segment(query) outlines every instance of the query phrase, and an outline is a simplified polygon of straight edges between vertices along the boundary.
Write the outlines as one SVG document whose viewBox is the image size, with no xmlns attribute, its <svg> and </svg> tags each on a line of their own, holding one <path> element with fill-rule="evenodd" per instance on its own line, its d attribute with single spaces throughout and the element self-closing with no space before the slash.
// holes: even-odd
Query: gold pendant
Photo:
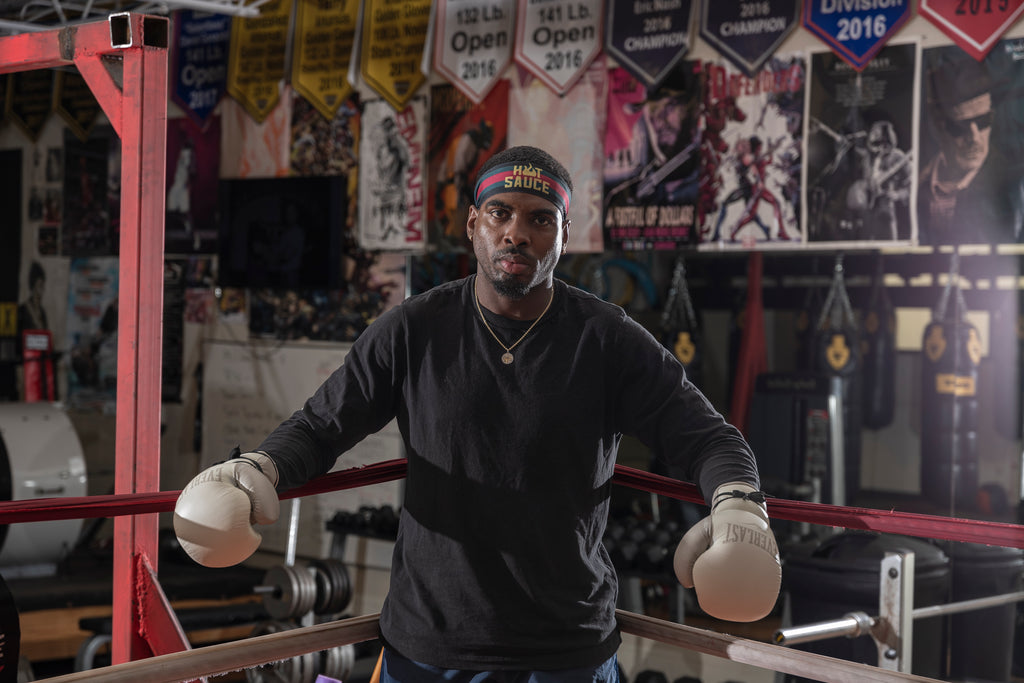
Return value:
<svg viewBox="0 0 1024 683">
<path fill-rule="evenodd" d="M 514 359 L 513 355 L 509 352 L 504 353 L 501 358 L 501 359 L 504 364 L 508 365 L 512 363 Z"/>
</svg>

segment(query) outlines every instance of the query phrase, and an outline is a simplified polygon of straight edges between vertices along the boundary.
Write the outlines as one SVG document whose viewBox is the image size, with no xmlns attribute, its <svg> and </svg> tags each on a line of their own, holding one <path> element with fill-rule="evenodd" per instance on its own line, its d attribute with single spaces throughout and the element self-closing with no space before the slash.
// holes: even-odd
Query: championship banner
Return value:
<svg viewBox="0 0 1024 683">
<path fill-rule="evenodd" d="M 797 26 L 799 22 L 799 0 L 764 0 L 734 3 L 708 0 L 701 0 L 700 36 L 747 76 L 753 78 L 769 58 Z"/>
<path fill-rule="evenodd" d="M 989 52 L 998 40 L 1017 20 L 1024 11 L 1024 0 L 1001 0 L 997 2 L 972 0 L 919 0 L 918 12 L 943 32 L 958 46 L 977 60 L 982 60 Z"/>
<path fill-rule="evenodd" d="M 564 95 L 583 74 L 601 50 L 601 23 L 603 15 L 603 0 L 518 0 L 517 25 L 514 57 L 517 63 L 536 76 L 558 94 Z"/>
<path fill-rule="evenodd" d="M 474 104 L 479 104 L 497 82 L 511 61 L 515 26 L 515 0 L 440 0 L 436 16 L 437 30 L 434 45 L 434 68 L 470 100 Z"/>
<path fill-rule="evenodd" d="M 359 244 L 366 250 L 409 250 L 421 251 L 425 244 L 426 224 L 426 190 L 424 176 L 426 165 L 428 115 L 425 97 L 415 97 L 398 113 L 384 100 L 366 101 L 361 119 L 359 178 Z"/>
<path fill-rule="evenodd" d="M 1024 37 L 1001 41 L 980 61 L 953 44 L 922 51 L 920 122 L 920 159 L 917 195 L 917 217 L 920 243 L 929 245 L 1018 243 L 1024 240 L 1024 140 L 1018 133 L 1019 115 L 1024 99 Z"/>
<path fill-rule="evenodd" d="M 594 132 L 605 130 L 608 75 L 606 60 L 599 55 L 581 78 L 565 96 L 559 96 L 532 74 L 516 68 L 509 100 L 509 146 L 528 145 L 542 147 L 563 163 L 572 175 L 574 187 L 569 213 L 572 224 L 566 249 L 567 253 L 599 253 L 604 251 L 603 214 L 602 210 L 604 150 L 603 145 L 594 143 Z M 557 136 L 551 134 L 552 122 L 571 121 L 572 125 L 565 125 Z"/>
<path fill-rule="evenodd" d="M 610 71 L 605 145 L 604 184 L 604 223 L 606 231 L 606 245 L 620 250 L 648 250 L 675 249 L 695 241 L 695 209 L 697 200 L 700 153 L 700 81 L 698 64 L 683 60 L 658 89 L 649 91 L 622 67 Z"/>
<path fill-rule="evenodd" d="M 85 80 L 77 71 L 56 71 L 54 78 L 53 108 L 79 140 L 85 141 L 89 136 L 102 110 L 99 104 Z"/>
<path fill-rule="evenodd" d="M 808 242 L 863 242 L 872 245 L 913 242 L 916 237 L 916 223 L 912 200 L 915 195 L 918 127 L 917 100 L 919 89 L 918 59 L 919 45 L 914 43 L 887 46 L 858 73 L 832 52 L 815 53 L 810 60 L 807 113 L 805 125 L 806 153 L 804 172 L 805 235 Z"/>
<path fill-rule="evenodd" d="M 854 68 L 860 70 L 879 52 L 892 35 L 896 33 L 911 16 L 911 0 L 805 0 L 803 15 L 803 26 L 831 47 L 833 51 Z"/>
<path fill-rule="evenodd" d="M 353 91 L 353 87 L 347 78 L 359 9 L 359 0 L 298 0 L 294 40 L 291 81 L 293 89 L 309 101 L 326 120 L 332 120 L 338 109 Z"/>
<path fill-rule="evenodd" d="M 472 249 L 466 234 L 468 207 L 475 203 L 474 192 L 477 173 L 485 160 L 506 147 L 510 100 L 508 80 L 502 79 L 481 104 L 473 104 L 459 89 L 447 84 L 431 88 L 428 174 L 430 246 L 438 252 L 471 253 Z"/>
<path fill-rule="evenodd" d="M 689 51 L 691 43 L 693 0 L 674 0 L 667 2 L 636 2 L 632 0 L 608 0 L 606 21 L 607 29 L 605 49 L 619 64 L 649 87 L 655 87 L 668 74 Z"/>
<path fill-rule="evenodd" d="M 36 142 L 53 108 L 54 71 L 49 69 L 38 69 L 13 73 L 8 76 L 5 104 L 5 117 L 15 125 L 31 142 Z"/>
<path fill-rule="evenodd" d="M 410 101 L 417 90 L 427 80 L 420 67 L 427 38 L 431 8 L 430 0 L 365 0 L 361 31 L 360 73 L 364 81 L 396 111 L 402 111 Z"/>
<path fill-rule="evenodd" d="M 800 221 L 800 184 L 807 61 L 799 55 L 773 57 L 753 79 L 721 63 L 705 63 L 704 131 L 701 152 L 701 174 L 698 213 L 702 243 L 733 244 L 747 248 L 767 242 L 801 242 Z"/>
<path fill-rule="evenodd" d="M 285 74 L 285 56 L 289 35 L 292 0 L 271 0 L 260 7 L 260 15 L 252 18 L 233 18 L 232 23 L 227 81 L 227 91 L 257 123 L 261 123 L 276 106 L 280 98 L 280 86 Z"/>
<path fill-rule="evenodd" d="M 231 37 L 231 16 L 192 10 L 180 10 L 174 15 L 175 38 L 170 76 L 171 81 L 170 98 L 200 127 L 204 127 L 226 91 L 227 77 L 227 58 Z"/>
</svg>

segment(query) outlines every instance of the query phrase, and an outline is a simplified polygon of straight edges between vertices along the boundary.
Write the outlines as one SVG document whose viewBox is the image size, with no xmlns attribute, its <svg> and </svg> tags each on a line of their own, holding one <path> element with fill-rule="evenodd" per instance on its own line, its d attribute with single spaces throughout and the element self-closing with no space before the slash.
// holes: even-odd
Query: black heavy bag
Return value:
<svg viewBox="0 0 1024 683">
<path fill-rule="evenodd" d="M 1021 439 L 1022 395 L 1024 388 L 1024 374 L 1022 370 L 1022 330 L 1022 318 L 1019 307 L 1024 298 L 1016 291 L 1000 292 L 992 309 L 990 321 L 989 360 L 995 374 L 995 381 L 991 382 L 993 421 L 998 434 L 1009 440 Z"/>
<path fill-rule="evenodd" d="M 676 261 L 666 303 L 661 320 L 661 341 L 674 355 L 684 367 L 689 380 L 699 387 L 702 387 L 702 372 L 703 358 L 702 337 L 697 318 L 687 286 L 684 260 L 680 254 Z"/>
<path fill-rule="evenodd" d="M 833 280 L 824 302 L 815 328 L 813 365 L 812 371 L 822 374 L 839 383 L 841 389 L 844 436 L 843 471 L 846 501 L 828 501 L 834 504 L 849 504 L 850 499 L 859 491 L 861 438 L 861 357 L 860 332 L 845 285 L 841 253 L 836 259 Z"/>
<path fill-rule="evenodd" d="M 881 255 L 878 255 L 877 269 L 872 285 L 869 301 L 864 311 L 861 349 L 862 353 L 863 380 L 862 403 L 862 425 L 869 429 L 881 429 L 892 423 L 895 407 L 895 334 L 896 328 L 895 313 L 884 283 L 884 270 Z"/>
<path fill-rule="evenodd" d="M 923 334 L 921 368 L 921 461 L 920 482 L 922 495 L 937 506 L 973 509 L 978 487 L 978 462 L 977 439 L 978 411 L 978 369 L 982 353 L 979 332 L 966 318 L 967 309 L 959 284 L 958 255 L 954 252 L 949 278 Z"/>
<path fill-rule="evenodd" d="M 814 355 L 815 323 L 818 319 L 823 303 L 822 287 L 813 281 L 807 288 L 802 307 L 796 314 L 794 335 L 795 361 L 795 370 L 808 372 L 812 370 L 814 363 Z M 817 280 L 817 260 L 815 257 L 813 271 L 814 279 Z"/>
</svg>

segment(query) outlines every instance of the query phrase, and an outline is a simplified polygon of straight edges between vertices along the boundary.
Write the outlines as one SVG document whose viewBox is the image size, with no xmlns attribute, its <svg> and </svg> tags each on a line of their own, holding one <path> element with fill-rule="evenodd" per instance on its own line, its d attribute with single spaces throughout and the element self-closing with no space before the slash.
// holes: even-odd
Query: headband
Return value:
<svg viewBox="0 0 1024 683">
<path fill-rule="evenodd" d="M 520 192 L 532 194 L 549 200 L 559 208 L 564 218 L 571 198 L 571 193 L 566 183 L 549 170 L 542 166 L 531 164 L 524 165 L 510 164 L 503 164 L 490 169 L 478 180 L 474 194 L 475 206 L 480 207 L 492 195 L 504 192 Z"/>
</svg>

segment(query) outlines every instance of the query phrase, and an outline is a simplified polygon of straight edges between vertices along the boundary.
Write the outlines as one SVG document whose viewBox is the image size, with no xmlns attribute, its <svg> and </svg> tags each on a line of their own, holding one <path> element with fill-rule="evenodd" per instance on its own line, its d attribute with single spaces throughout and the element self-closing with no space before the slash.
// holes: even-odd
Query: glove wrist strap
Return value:
<svg viewBox="0 0 1024 683">
<path fill-rule="evenodd" d="M 739 499 L 752 502 L 759 505 L 764 505 L 768 496 L 764 491 L 751 491 L 749 492 L 736 489 L 726 491 L 717 491 L 712 501 L 712 512 L 721 503 L 728 500 Z"/>
</svg>

